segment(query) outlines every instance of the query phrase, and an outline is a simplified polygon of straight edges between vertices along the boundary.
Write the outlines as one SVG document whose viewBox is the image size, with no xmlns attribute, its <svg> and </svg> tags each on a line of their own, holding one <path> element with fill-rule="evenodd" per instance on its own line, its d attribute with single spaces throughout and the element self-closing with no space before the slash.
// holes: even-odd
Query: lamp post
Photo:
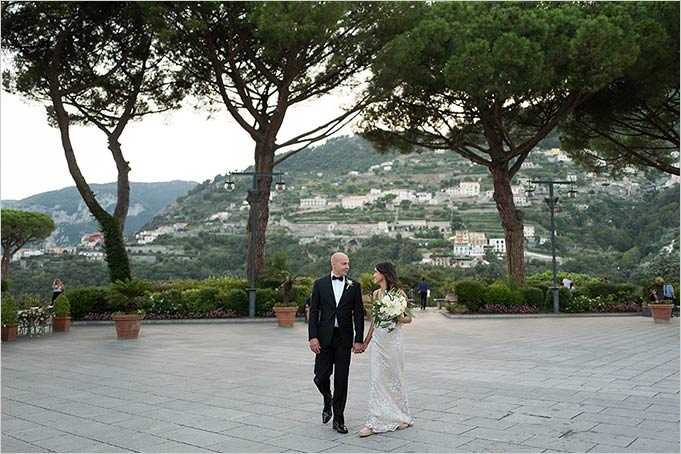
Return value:
<svg viewBox="0 0 681 454">
<path fill-rule="evenodd" d="M 577 192 L 574 188 L 574 181 L 539 180 L 530 180 L 530 184 L 544 184 L 549 186 L 549 197 L 545 197 L 544 200 L 547 204 L 550 210 L 550 228 L 551 232 L 552 260 L 553 286 L 552 290 L 553 308 L 553 313 L 559 313 L 559 291 L 557 285 L 557 270 L 556 257 L 555 234 L 555 221 L 554 214 L 556 205 L 559 201 L 559 197 L 554 197 L 554 185 L 570 185 L 570 189 L 568 193 L 569 198 L 575 198 Z M 534 189 L 531 185 L 527 190 L 528 196 L 531 196 Z"/>
<path fill-rule="evenodd" d="M 283 172 L 237 172 L 229 175 L 224 185 L 225 191 L 232 192 L 236 186 L 230 175 L 236 175 L 253 176 L 252 188 L 248 190 L 247 200 L 250 206 L 249 218 L 251 227 L 250 246 L 250 288 L 248 288 L 249 298 L 249 318 L 255 318 L 256 298 L 256 288 L 255 284 L 256 278 L 256 251 L 257 243 L 256 239 L 257 231 L 256 225 L 257 221 L 257 205 L 262 195 L 262 191 L 258 190 L 258 177 L 269 177 L 280 176 L 279 180 L 275 185 L 276 192 L 281 192 L 285 190 L 285 183 L 283 180 Z"/>
</svg>

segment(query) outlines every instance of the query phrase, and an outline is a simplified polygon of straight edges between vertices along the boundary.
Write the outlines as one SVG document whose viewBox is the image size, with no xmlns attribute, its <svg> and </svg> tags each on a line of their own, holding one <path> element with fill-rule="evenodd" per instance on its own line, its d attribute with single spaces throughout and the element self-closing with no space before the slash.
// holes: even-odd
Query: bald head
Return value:
<svg viewBox="0 0 681 454">
<path fill-rule="evenodd" d="M 349 268 L 349 259 L 347 255 L 341 252 L 335 252 L 331 257 L 331 265 L 333 274 L 337 276 L 344 276 L 348 274 Z"/>
</svg>

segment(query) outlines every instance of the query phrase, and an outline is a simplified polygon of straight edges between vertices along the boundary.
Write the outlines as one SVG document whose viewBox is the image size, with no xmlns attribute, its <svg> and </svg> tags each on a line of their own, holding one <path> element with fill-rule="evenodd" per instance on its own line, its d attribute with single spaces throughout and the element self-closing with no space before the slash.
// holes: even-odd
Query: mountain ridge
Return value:
<svg viewBox="0 0 681 454">
<path fill-rule="evenodd" d="M 97 223 L 90 213 L 75 186 L 36 194 L 22 199 L 2 200 L 2 208 L 38 212 L 49 215 L 56 223 L 55 230 L 46 241 L 58 245 L 79 243 L 84 234 L 100 231 Z M 174 180 L 167 182 L 130 182 L 130 205 L 126 222 L 125 234 L 129 235 L 136 232 L 162 209 L 197 185 L 195 181 Z M 117 183 L 94 183 L 90 185 L 98 201 L 106 211 L 112 212 L 117 200 Z"/>
</svg>

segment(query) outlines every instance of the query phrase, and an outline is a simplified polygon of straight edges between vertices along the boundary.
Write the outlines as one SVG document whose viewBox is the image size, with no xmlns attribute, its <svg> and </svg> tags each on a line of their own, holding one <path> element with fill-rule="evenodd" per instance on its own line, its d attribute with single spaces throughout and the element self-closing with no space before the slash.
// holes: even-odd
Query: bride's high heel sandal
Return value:
<svg viewBox="0 0 681 454">
<path fill-rule="evenodd" d="M 372 429 L 368 427 L 365 427 L 359 431 L 359 436 L 362 437 L 368 437 L 368 436 L 376 434 L 378 432 L 374 432 L 373 429 Z"/>
<path fill-rule="evenodd" d="M 396 428 L 399 430 L 403 430 L 411 426 L 407 423 L 402 423 Z"/>
</svg>

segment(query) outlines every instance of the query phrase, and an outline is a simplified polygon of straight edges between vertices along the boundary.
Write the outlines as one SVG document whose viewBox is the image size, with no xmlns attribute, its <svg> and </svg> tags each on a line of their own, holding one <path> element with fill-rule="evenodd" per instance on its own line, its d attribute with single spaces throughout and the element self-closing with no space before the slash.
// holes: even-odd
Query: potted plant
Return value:
<svg viewBox="0 0 681 454">
<path fill-rule="evenodd" d="M 71 314 L 70 309 L 70 302 L 64 294 L 57 297 L 53 305 L 53 332 L 68 332 L 70 329 Z"/>
<path fill-rule="evenodd" d="M 114 310 L 112 317 L 115 323 L 117 335 L 117 339 L 137 339 L 141 325 L 141 321 L 144 319 L 145 313 L 144 309 L 150 302 L 150 291 L 151 285 L 147 281 L 135 279 L 128 279 L 124 280 L 116 280 L 111 286 L 108 299 Z"/>
<path fill-rule="evenodd" d="M 293 301 L 293 286 L 297 279 L 298 278 L 287 271 L 282 271 L 280 275 L 281 279 L 279 290 L 279 296 L 282 300 L 282 302 L 275 303 L 273 308 L 277 319 L 278 327 L 292 327 L 294 323 L 298 307 Z"/>
<path fill-rule="evenodd" d="M 671 318 L 673 307 L 674 309 L 674 304 L 668 304 L 664 301 L 648 301 L 648 307 L 650 308 L 651 314 L 655 323 L 669 323 Z"/>
<path fill-rule="evenodd" d="M 17 334 L 18 317 L 16 303 L 12 296 L 6 295 L 8 296 L 3 296 L 1 306 L 1 311 L 0 315 L 2 324 L 1 333 L 1 341 L 12 341 L 16 340 Z"/>
</svg>

